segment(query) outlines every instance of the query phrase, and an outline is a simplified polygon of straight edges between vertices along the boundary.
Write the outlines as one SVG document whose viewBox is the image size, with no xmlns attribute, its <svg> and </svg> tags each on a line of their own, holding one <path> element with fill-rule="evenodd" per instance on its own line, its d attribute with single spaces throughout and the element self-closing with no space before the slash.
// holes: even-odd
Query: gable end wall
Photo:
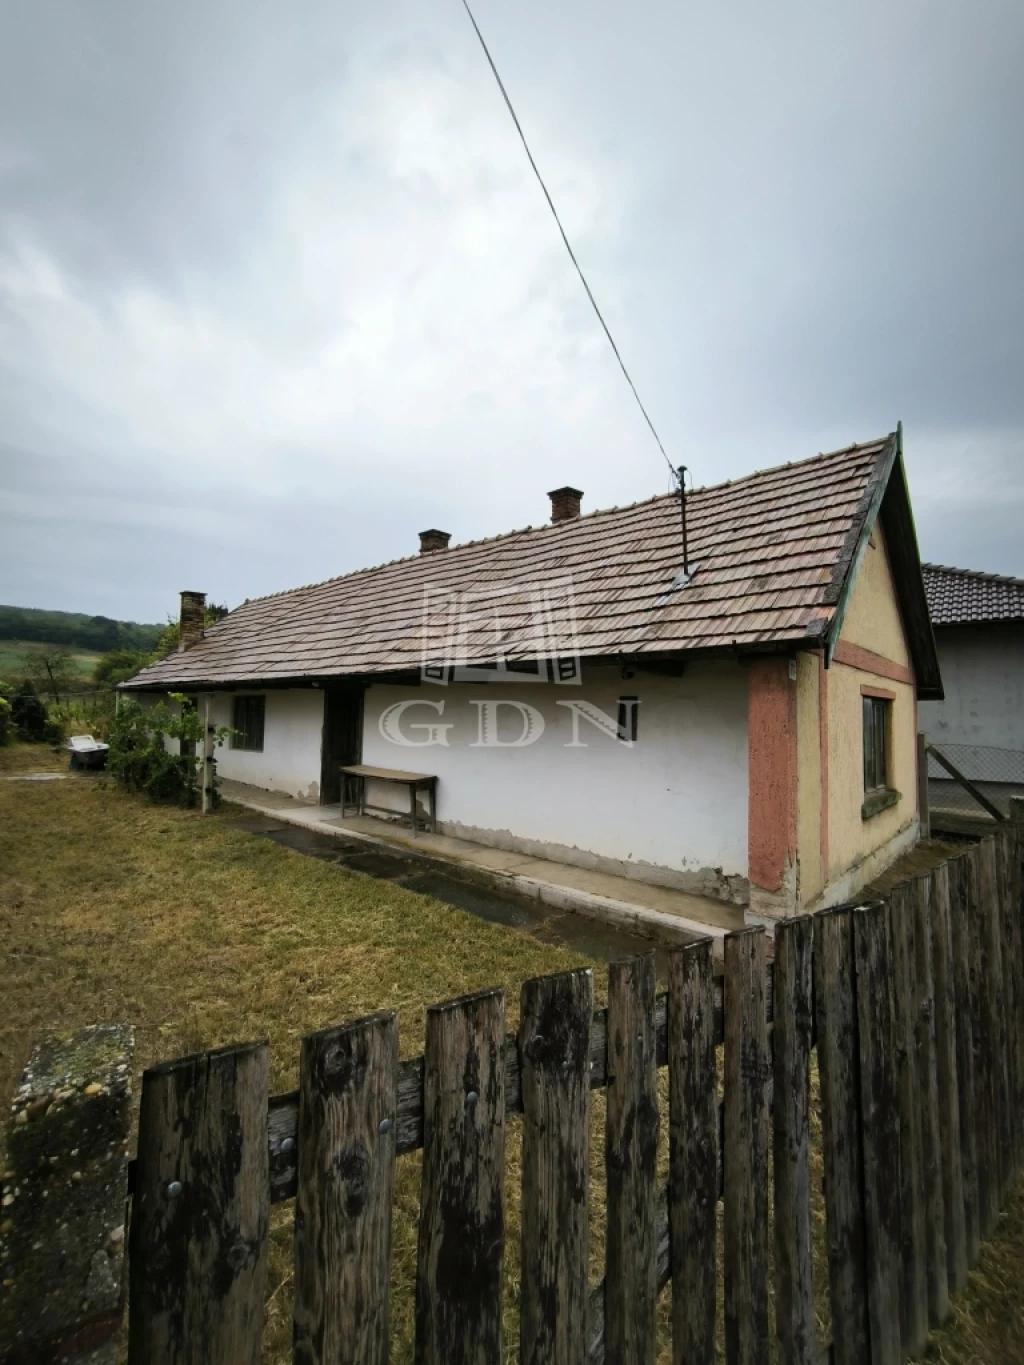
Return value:
<svg viewBox="0 0 1024 1365">
<path fill-rule="evenodd" d="M 832 904 L 854 894 L 918 837 L 917 706 L 913 666 L 896 596 L 882 526 L 877 524 L 862 559 L 831 667 L 822 671 L 826 736 L 823 744 L 827 773 L 827 818 L 823 821 L 818 856 L 825 873 L 823 889 L 803 900 L 805 906 L 813 903 Z M 890 786 L 901 793 L 897 804 L 865 820 L 860 813 L 864 798 L 862 704 L 865 687 L 891 697 Z"/>
</svg>

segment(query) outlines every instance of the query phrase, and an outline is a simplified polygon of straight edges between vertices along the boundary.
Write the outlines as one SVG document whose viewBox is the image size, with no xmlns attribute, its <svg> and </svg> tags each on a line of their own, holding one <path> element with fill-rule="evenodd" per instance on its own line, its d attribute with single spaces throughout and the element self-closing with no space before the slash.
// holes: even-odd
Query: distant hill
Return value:
<svg viewBox="0 0 1024 1365">
<path fill-rule="evenodd" d="M 65 647 L 82 649 L 104 653 L 117 649 L 152 651 L 164 625 L 120 621 L 102 616 L 0 605 L 0 640 L 13 640 L 26 643 L 45 642 Z"/>
</svg>

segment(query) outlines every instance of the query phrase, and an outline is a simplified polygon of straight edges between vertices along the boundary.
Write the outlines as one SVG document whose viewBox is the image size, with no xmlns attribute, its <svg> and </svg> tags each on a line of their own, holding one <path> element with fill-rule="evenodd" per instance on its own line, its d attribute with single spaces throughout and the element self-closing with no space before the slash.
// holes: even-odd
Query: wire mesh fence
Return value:
<svg viewBox="0 0 1024 1365">
<path fill-rule="evenodd" d="M 986 802 L 1007 818 L 1011 796 L 1024 797 L 1024 751 L 995 747 L 929 741 L 928 766 L 929 802 L 933 817 L 942 813 L 974 819 L 994 819 L 993 813 L 984 806 Z"/>
</svg>

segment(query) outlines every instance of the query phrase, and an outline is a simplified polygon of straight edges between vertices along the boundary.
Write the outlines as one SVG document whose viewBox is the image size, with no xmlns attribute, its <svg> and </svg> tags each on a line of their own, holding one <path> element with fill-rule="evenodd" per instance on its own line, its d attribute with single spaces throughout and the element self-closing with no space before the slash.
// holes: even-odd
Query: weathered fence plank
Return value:
<svg viewBox="0 0 1024 1365">
<path fill-rule="evenodd" d="M 900 1205 L 900 1101 L 897 1074 L 899 1060 L 895 1044 L 896 1024 L 890 920 L 884 903 L 856 910 L 853 917 L 862 1112 L 862 1140 L 867 1259 L 867 1297 L 872 1365 L 899 1365 L 901 1354 L 900 1292 L 901 1288 Z"/>
<path fill-rule="evenodd" d="M 272 1097 L 268 1122 L 268 1139 L 270 1147 L 271 1203 L 277 1203 L 294 1197 L 296 1192 L 297 1152 L 298 1090 Z M 423 1056 L 400 1062 L 397 1081 L 396 1152 L 401 1155 L 420 1149 L 423 1144 Z M 590 1089 L 604 1088 L 607 1078 L 606 1035 L 607 1023 L 606 1010 L 594 1012 L 591 1029 L 590 1062 Z M 506 1115 L 522 1113 L 518 1041 L 513 1034 L 505 1040 L 506 1096 Z M 667 1063 L 667 994 L 661 993 L 655 999 L 656 1045 L 659 1067 Z M 713 986 L 712 1027 L 715 1044 L 724 1042 L 723 982 L 719 976 Z M 773 1021 L 773 966 L 768 965 L 765 979 L 766 1021 Z"/>
<path fill-rule="evenodd" d="M 776 1327 L 781 1365 L 819 1365 L 811 1276 L 809 1124 L 811 1050 L 818 1047 L 834 1365 L 894 1365 L 948 1310 L 948 1292 L 964 1285 L 971 1248 L 1020 1163 L 1024 1074 L 1024 971 L 1019 824 L 1014 823 L 968 854 L 869 907 L 841 908 L 779 925 L 774 970 L 766 967 L 762 930 L 728 937 L 725 982 L 715 981 L 707 940 L 672 954 L 668 996 L 657 996 L 651 955 L 611 965 L 608 1010 L 594 1013 L 591 974 L 578 972 L 526 983 L 519 1040 L 504 1034 L 503 993 L 494 990 L 433 1007 L 428 1014 L 425 1056 L 398 1065 L 396 1017 L 384 1014 L 304 1039 L 299 1093 L 268 1099 L 266 1046 L 241 1046 L 176 1061 L 146 1073 L 135 1190 L 130 1362 L 246 1362 L 259 1358 L 268 1203 L 296 1194 L 295 1361 L 387 1361 L 391 1207 L 396 1153 L 424 1147 L 416 1315 L 418 1365 L 501 1358 L 505 1115 L 524 1112 L 521 1351 L 523 1364 L 653 1365 L 656 1294 L 673 1279 L 673 1360 L 710 1365 L 716 1349 L 716 1200 L 725 1199 L 726 1360 L 759 1365 L 769 1359 L 767 1116 L 773 1114 Z M 589 1094 L 607 1086 L 606 1161 L 608 1226 L 605 1277 L 592 1290 L 587 1283 Z M 670 1068 L 670 1184 L 656 1191 L 658 1065 Z M 61 1350 L 79 1350 L 96 1323 L 74 1324 Z M 716 1044 L 724 1040 L 725 1097 L 716 1086 Z M 31 1125 L 38 1102 L 33 1098 L 17 1121 Z M 771 1065 L 766 1022 L 775 1017 Z M 5 1205 L 25 1192 L 6 1184 Z M 9 1260 L 10 1226 L 0 1228 Z M 0 1356 L 12 1357 L 1 1329 Z"/>
<path fill-rule="evenodd" d="M 1024 994 L 1024 972 L 1022 968 L 1022 942 L 1020 862 L 1018 852 L 1021 829 L 1011 805 L 1011 822 L 1000 829 L 999 836 L 1003 848 L 1005 908 L 1004 922 L 1006 935 L 1004 956 L 1008 993 L 1008 1024 L 1010 1040 L 1012 1132 L 1014 1136 L 1011 1179 L 1019 1178 L 1024 1161 L 1024 1123 L 1019 1120 L 1024 1111 Z"/>
<path fill-rule="evenodd" d="M 975 844 L 966 854 L 967 879 L 968 939 L 971 981 L 974 1098 L 976 1128 L 979 1228 L 981 1238 L 987 1240 L 995 1229 L 999 1207 L 999 1131 L 996 1091 L 993 1026 L 994 1019 L 990 997 L 993 987 L 990 931 L 987 898 L 980 847 Z"/>
<path fill-rule="evenodd" d="M 942 1324 L 948 1312 L 949 1298 L 945 1226 L 943 1164 L 939 1108 L 934 970 L 934 923 L 937 899 L 932 875 L 917 879 L 913 884 L 915 920 L 915 957 L 913 969 L 917 1010 L 916 1025 L 917 1082 L 921 1120 L 921 1154 L 919 1167 L 923 1183 L 925 1235 L 925 1263 L 928 1297 L 928 1320 L 933 1327 Z"/>
<path fill-rule="evenodd" d="M 716 1272 L 716 1233 L 718 1186 L 718 1108 L 713 1014 L 714 988 L 712 942 L 705 938 L 670 955 L 668 1014 L 668 1057 L 670 1096 L 670 1194 L 673 1336 L 674 1365 L 713 1365 L 715 1358 Z"/>
<path fill-rule="evenodd" d="M 389 1352 L 388 1286 L 390 1267 L 398 1035 L 396 1014 L 385 1012 L 303 1037 L 300 1058 L 299 1164 L 295 1222 L 294 1359 L 297 1365 L 329 1365 L 342 1360 L 355 1365 L 386 1365 Z"/>
<path fill-rule="evenodd" d="M 988 836 L 980 844 L 983 925 L 987 940 L 990 991 L 987 999 L 990 1036 L 994 1049 L 991 1065 L 992 1102 L 996 1117 L 997 1179 L 995 1194 L 997 1206 L 996 1219 L 1010 1181 L 1013 1126 L 1009 1098 L 1008 1061 L 1009 1050 L 1006 990 L 1006 981 L 1003 964 L 1004 942 L 1004 899 L 1000 861 L 995 837 Z"/>
<path fill-rule="evenodd" d="M 431 1007 L 427 1012 L 424 1087 L 424 1147 L 420 1210 L 416 1304 L 416 1365 L 470 1365 L 502 1358 L 502 1275 L 505 1234 L 504 1185 L 505 1098 L 505 1011 L 503 990 L 492 990 Z"/>
<path fill-rule="evenodd" d="M 937 1103 L 946 1259 L 947 1288 L 949 1292 L 959 1292 L 967 1283 L 967 1252 L 961 1148 L 961 1132 L 957 1069 L 956 1011 L 952 935 L 950 920 L 950 877 L 948 864 L 943 864 L 934 870 L 932 878 L 932 913 L 933 981 Z"/>
<path fill-rule="evenodd" d="M 820 1354 L 816 1338 L 811 1249 L 810 1176 L 810 1057 L 813 1041 L 813 989 L 812 972 L 813 922 L 808 916 L 781 922 L 775 934 L 774 1113 L 775 1316 L 780 1360 L 784 1365 L 818 1365 Z"/>
<path fill-rule="evenodd" d="M 1024 1113 L 1024 798 L 1011 798 L 1010 805 L 1012 822 L 1009 829 L 1010 843 L 1010 899 L 1011 913 L 1015 923 L 1014 937 L 1015 943 L 1014 967 L 1016 978 L 1018 1075 L 1018 1098 L 1016 1114 Z M 1024 1123 L 1018 1129 L 1018 1169 L 1024 1169 Z"/>
<path fill-rule="evenodd" d="M 964 1209 L 966 1256 L 969 1268 L 976 1263 L 980 1252 L 980 1198 L 978 1178 L 978 1116 L 976 1104 L 974 1021 L 974 972 L 972 966 L 972 941 L 975 937 L 970 914 L 970 871 L 966 854 L 949 862 L 950 916 L 955 1006 L 957 1082 Z"/>
<path fill-rule="evenodd" d="M 814 917 L 814 988 L 821 1101 L 825 1200 L 834 1365 L 862 1365 L 868 1358 L 867 1284 L 862 1155 L 859 1136 L 861 1121 L 857 1004 L 854 974 L 853 911 L 822 912 Z"/>
<path fill-rule="evenodd" d="M 655 1221 L 656 1265 L 656 1284 L 658 1293 L 668 1284 L 671 1277 L 668 1199 L 668 1185 L 662 1185 L 657 1194 Z M 590 1365 L 612 1365 L 612 1356 L 606 1356 L 604 1333 L 604 1279 L 590 1290 L 590 1300 L 588 1312 L 588 1333 L 587 1360 Z"/>
<path fill-rule="evenodd" d="M 143 1077 L 135 1188 L 131 1230 L 129 1360 L 132 1365 L 257 1365 L 260 1358 L 269 1204 L 268 1148 L 266 1134 L 268 1098 L 268 1048 L 263 1043 L 234 1046 L 172 1061 L 148 1070 Z"/>
<path fill-rule="evenodd" d="M 593 1010 L 593 977 L 588 969 L 525 982 L 521 993 L 520 1056 L 524 1120 L 522 1159 L 520 1357 L 523 1365 L 581 1365 L 586 1358 L 588 1287 L 588 1172 L 590 1085 L 589 1081 L 590 1033 Z"/>
<path fill-rule="evenodd" d="M 894 1033 L 878 1042 L 892 1049 L 884 1054 L 884 1064 L 892 1069 L 898 1093 L 898 1144 L 900 1288 L 898 1300 L 903 1351 L 913 1357 L 923 1352 L 928 1332 L 928 1295 L 926 1251 L 925 1193 L 922 1166 L 922 1120 L 917 1028 L 918 998 L 915 977 L 916 955 L 915 889 L 913 883 L 904 883 L 894 888 L 889 896 L 888 973 L 891 983 Z"/>
<path fill-rule="evenodd" d="M 999 941 L 999 1016 L 1001 1044 L 1000 1100 L 1002 1115 L 1001 1129 L 1004 1143 L 1001 1200 L 1014 1182 L 1017 1172 L 1017 1151 L 1019 1130 L 1022 1126 L 1016 1106 L 1016 974 L 1013 964 L 1013 957 L 1016 951 L 1014 917 L 1011 912 L 1010 865 L 1009 847 L 1012 837 L 1012 825 L 998 827 L 992 839 L 991 860 L 992 866 L 991 875 L 995 896 L 996 933 Z"/>
<path fill-rule="evenodd" d="M 605 1342 L 607 1359 L 617 1365 L 652 1365 L 655 1359 L 657 1160 L 659 1122 L 654 1008 L 656 978 L 654 953 L 610 964 L 608 986 L 606 1149 L 607 1216 L 605 1294 Z"/>
<path fill-rule="evenodd" d="M 996 830 L 995 841 L 1001 905 L 1002 963 L 1004 987 L 1004 1024 L 1006 1032 L 1006 1073 L 1007 1085 L 1006 1102 L 1010 1125 L 1010 1144 L 1007 1156 L 1007 1186 L 1014 1184 L 1019 1174 L 1021 1130 L 1024 1125 L 1020 1121 L 1019 1045 L 1018 974 L 1019 946 L 1017 942 L 1018 915 L 1014 913 L 1013 890 L 1013 851 L 1015 847 L 1016 831 L 1014 825 L 1009 823 Z"/>
<path fill-rule="evenodd" d="M 725 1099 L 724 1205 L 725 1339 L 727 1365 L 767 1365 L 769 1358 L 768 1305 L 767 1150 L 767 1086 L 769 1072 L 763 991 L 765 975 L 765 934 L 761 928 L 728 935 L 725 940 Z"/>
</svg>

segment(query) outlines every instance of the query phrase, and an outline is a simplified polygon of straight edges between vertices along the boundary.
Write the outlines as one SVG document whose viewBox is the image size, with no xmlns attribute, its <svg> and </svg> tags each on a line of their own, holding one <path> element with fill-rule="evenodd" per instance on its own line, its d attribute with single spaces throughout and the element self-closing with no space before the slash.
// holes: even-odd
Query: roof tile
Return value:
<svg viewBox="0 0 1024 1365">
<path fill-rule="evenodd" d="M 818 638 L 838 592 L 844 549 L 863 512 L 864 499 L 891 441 L 889 437 L 689 493 L 686 510 L 691 564 L 698 566 L 690 584 L 675 584 L 682 565 L 679 496 L 671 493 L 626 507 L 397 561 L 245 603 L 208 628 L 202 643 L 153 663 L 127 686 L 160 688 L 382 673 L 420 664 L 428 618 L 433 624 L 431 647 L 443 642 L 446 603 L 454 596 L 471 607 L 475 620 L 466 631 L 465 659 L 476 663 L 494 659 L 499 642 L 511 656 L 528 658 L 537 645 L 534 601 L 538 588 L 546 590 L 556 637 L 575 633 L 581 655 L 707 650 L 731 645 L 776 644 Z"/>
<path fill-rule="evenodd" d="M 999 575 L 924 563 L 922 568 L 930 616 L 935 626 L 981 622 L 1024 620 L 1024 580 Z"/>
</svg>

